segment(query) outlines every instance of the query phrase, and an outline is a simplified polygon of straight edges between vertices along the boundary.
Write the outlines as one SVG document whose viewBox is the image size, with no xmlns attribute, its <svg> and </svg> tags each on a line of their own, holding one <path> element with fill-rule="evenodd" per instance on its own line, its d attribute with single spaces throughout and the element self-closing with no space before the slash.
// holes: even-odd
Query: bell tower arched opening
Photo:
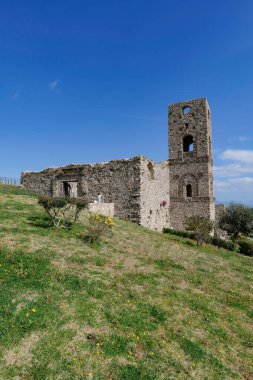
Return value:
<svg viewBox="0 0 253 380">
<path fill-rule="evenodd" d="M 193 140 L 193 136 L 192 135 L 188 135 L 183 138 L 183 151 L 186 152 L 193 152 L 194 148 Z"/>
</svg>

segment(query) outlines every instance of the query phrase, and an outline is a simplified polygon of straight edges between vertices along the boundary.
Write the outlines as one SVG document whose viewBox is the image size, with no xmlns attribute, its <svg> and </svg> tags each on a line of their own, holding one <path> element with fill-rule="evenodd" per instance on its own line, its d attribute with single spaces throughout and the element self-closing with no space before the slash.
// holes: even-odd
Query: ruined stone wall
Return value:
<svg viewBox="0 0 253 380">
<path fill-rule="evenodd" d="M 89 211 L 93 213 L 97 213 L 101 215 L 107 216 L 114 217 L 115 214 L 114 209 L 114 203 L 89 203 L 88 207 Z"/>
<path fill-rule="evenodd" d="M 63 195 L 63 182 L 70 181 L 77 181 L 77 193 L 78 197 L 87 196 L 91 204 L 96 199 L 98 194 L 103 194 L 105 203 L 114 203 L 115 209 L 115 216 L 135 222 L 140 223 L 140 218 L 141 166 L 141 157 L 135 157 L 130 159 L 114 160 L 110 162 L 86 165 L 70 165 L 54 169 L 49 168 L 40 172 L 26 172 L 22 174 L 21 181 L 22 185 L 26 188 L 34 191 L 39 194 L 50 194 L 56 196 Z"/>
<path fill-rule="evenodd" d="M 169 226 L 169 171 L 168 160 L 157 164 L 147 158 L 143 158 L 141 164 L 141 225 L 156 230 L 161 231 L 164 227 Z"/>
<path fill-rule="evenodd" d="M 211 220 L 211 213 L 212 211 L 209 200 L 198 202 L 200 201 L 188 200 L 178 200 L 176 201 L 171 201 L 170 205 L 170 209 L 171 227 L 177 229 L 182 230 L 186 229 L 187 221 L 188 218 L 194 215 L 199 215 Z"/>
<path fill-rule="evenodd" d="M 51 168 L 38 172 L 22 172 L 20 181 L 21 185 L 30 190 L 40 195 L 51 195 L 53 191 L 53 178 L 56 172 L 56 168 Z"/>
<path fill-rule="evenodd" d="M 184 230 L 186 220 L 193 215 L 201 215 L 211 220 L 215 220 L 215 209 L 213 191 L 212 131 L 210 110 L 206 99 L 200 98 L 181 103 L 173 104 L 169 107 L 169 161 L 156 164 L 143 156 L 88 165 L 70 165 L 58 168 L 51 168 L 38 172 L 28 172 L 22 173 L 21 182 L 24 187 L 40 194 L 46 194 L 56 196 L 66 195 L 66 188 L 71 190 L 68 196 L 88 197 L 89 202 L 93 203 L 99 193 L 103 196 L 105 203 L 114 203 L 115 209 L 115 216 L 135 222 L 152 229 L 160 230 L 165 226 Z"/>
<path fill-rule="evenodd" d="M 225 210 L 225 208 L 224 204 L 219 204 L 215 205 L 215 221 L 214 232 L 216 236 L 224 240 L 227 240 L 228 234 L 226 233 L 228 232 L 221 229 L 220 228 L 219 223 L 223 214 Z"/>
<path fill-rule="evenodd" d="M 218 227 L 221 217 L 223 214 L 225 210 L 225 208 L 224 204 L 218 204 L 216 205 L 215 206 L 215 224 L 217 228 L 218 228 Z"/>
<path fill-rule="evenodd" d="M 192 215 L 201 215 L 211 220 L 215 220 L 215 211 L 213 193 L 213 172 L 212 149 L 212 134 L 211 127 L 210 110 L 206 99 L 202 98 L 180 103 L 174 104 L 169 107 L 169 147 L 170 153 L 169 157 L 170 177 L 170 197 L 171 205 L 170 209 L 171 227 L 179 229 L 184 229 L 186 220 Z"/>
</svg>

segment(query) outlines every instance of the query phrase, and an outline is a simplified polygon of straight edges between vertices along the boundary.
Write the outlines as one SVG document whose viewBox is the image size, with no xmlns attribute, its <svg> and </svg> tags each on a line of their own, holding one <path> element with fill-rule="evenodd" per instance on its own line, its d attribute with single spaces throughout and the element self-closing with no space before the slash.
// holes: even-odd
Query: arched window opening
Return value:
<svg viewBox="0 0 253 380">
<path fill-rule="evenodd" d="M 191 109 L 192 108 L 188 106 L 184 106 L 182 109 L 182 111 L 184 115 L 189 113 Z"/>
<path fill-rule="evenodd" d="M 190 135 L 186 136 L 185 136 L 183 140 L 183 151 L 186 152 L 193 152 L 193 147 L 194 149 L 193 142 L 193 137 Z"/>
<path fill-rule="evenodd" d="M 189 183 L 186 187 L 186 194 L 188 198 L 192 197 L 192 187 Z"/>
</svg>

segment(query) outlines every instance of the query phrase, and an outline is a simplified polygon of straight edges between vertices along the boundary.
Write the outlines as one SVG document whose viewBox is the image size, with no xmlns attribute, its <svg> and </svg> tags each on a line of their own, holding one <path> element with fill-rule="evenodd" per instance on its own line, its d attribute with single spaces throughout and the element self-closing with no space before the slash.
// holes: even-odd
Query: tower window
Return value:
<svg viewBox="0 0 253 380">
<path fill-rule="evenodd" d="M 192 108 L 188 106 L 184 106 L 182 109 L 184 115 L 189 113 L 191 109 Z"/>
<path fill-rule="evenodd" d="M 189 183 L 186 187 L 186 194 L 188 198 L 192 197 L 192 187 Z"/>
<path fill-rule="evenodd" d="M 193 152 L 193 147 L 194 149 L 193 142 L 193 136 L 189 135 L 188 135 L 184 137 L 183 142 L 183 151 L 186 152 Z"/>
</svg>

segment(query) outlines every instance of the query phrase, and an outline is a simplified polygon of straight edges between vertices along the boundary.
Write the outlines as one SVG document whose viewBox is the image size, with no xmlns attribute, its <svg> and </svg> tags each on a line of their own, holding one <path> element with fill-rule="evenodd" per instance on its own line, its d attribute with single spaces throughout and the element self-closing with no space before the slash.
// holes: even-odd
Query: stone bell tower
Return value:
<svg viewBox="0 0 253 380">
<path fill-rule="evenodd" d="M 201 98 L 170 105 L 168 118 L 169 124 L 169 157 L 170 179 L 170 223 L 172 228 L 180 229 L 184 229 L 187 218 L 193 215 L 201 215 L 211 220 L 215 220 L 215 209 L 213 191 L 213 171 L 212 148 L 212 135 L 210 113 L 210 109 L 206 98 Z"/>
</svg>

